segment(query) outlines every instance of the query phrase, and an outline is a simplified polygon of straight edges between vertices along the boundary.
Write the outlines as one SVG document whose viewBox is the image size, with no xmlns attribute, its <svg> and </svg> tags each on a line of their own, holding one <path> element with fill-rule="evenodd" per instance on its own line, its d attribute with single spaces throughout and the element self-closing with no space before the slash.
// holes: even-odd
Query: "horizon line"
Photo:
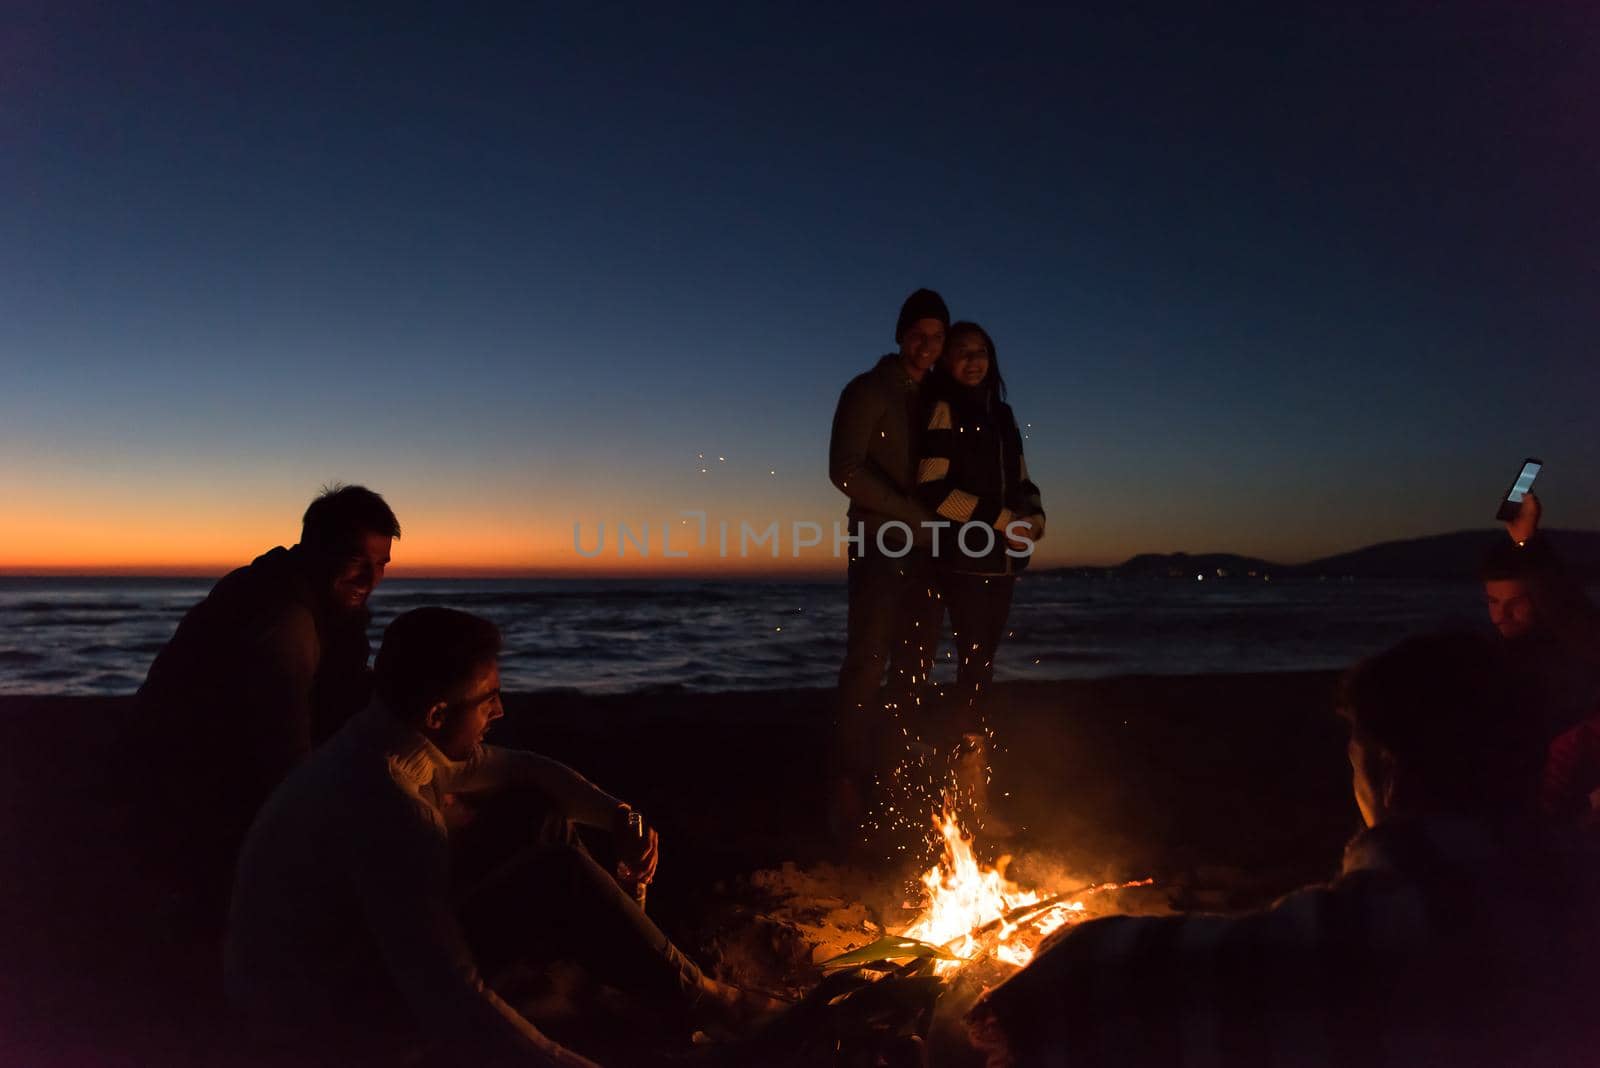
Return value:
<svg viewBox="0 0 1600 1068">
<path fill-rule="evenodd" d="M 547 580 L 570 579 L 656 581 L 677 579 L 693 581 L 835 581 L 843 579 L 845 563 L 840 558 L 825 568 L 804 565 L 775 568 L 748 567 L 663 569 L 634 566 L 557 567 L 430 564 L 420 565 L 415 573 L 405 565 L 392 569 L 389 578 L 409 581 L 490 580 Z M 0 565 L 0 578 L 177 578 L 216 579 L 245 565 L 241 563 L 106 564 L 87 565 Z M 1229 550 L 1177 550 L 1134 552 L 1114 562 L 1054 561 L 1033 568 L 1036 572 L 1083 569 L 1094 570 L 1114 569 L 1139 556 L 1239 556 L 1276 566 L 1292 568 L 1385 545 L 1458 535 L 1494 533 L 1495 527 L 1480 527 L 1383 540 L 1298 561 L 1271 560 Z M 1544 534 L 1600 534 L 1592 530 L 1549 528 Z"/>
</svg>

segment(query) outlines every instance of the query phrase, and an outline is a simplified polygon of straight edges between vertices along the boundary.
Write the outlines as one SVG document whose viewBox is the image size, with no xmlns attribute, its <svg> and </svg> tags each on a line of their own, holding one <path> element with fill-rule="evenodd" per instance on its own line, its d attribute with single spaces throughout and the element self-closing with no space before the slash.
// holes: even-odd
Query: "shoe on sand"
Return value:
<svg viewBox="0 0 1600 1068">
<path fill-rule="evenodd" d="M 739 987 L 702 975 L 693 1012 L 696 1019 L 708 1025 L 719 1027 L 734 1033 L 745 1032 L 768 1023 L 788 1008 L 789 1004 L 759 992 Z"/>
</svg>

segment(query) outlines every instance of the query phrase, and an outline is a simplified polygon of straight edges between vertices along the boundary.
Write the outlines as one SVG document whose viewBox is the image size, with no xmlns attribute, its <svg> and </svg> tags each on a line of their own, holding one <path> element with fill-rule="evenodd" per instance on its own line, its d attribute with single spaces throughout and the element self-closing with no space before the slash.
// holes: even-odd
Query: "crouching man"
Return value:
<svg viewBox="0 0 1600 1068">
<path fill-rule="evenodd" d="M 563 765 L 531 753 L 482 744 L 488 726 L 502 715 L 497 660 L 501 637 L 492 622 L 447 608 L 422 608 L 403 614 L 388 627 L 376 661 L 374 701 L 290 774 L 270 798 L 245 839 L 235 883 L 225 957 L 227 991 L 259 1041 L 285 1054 L 313 1050 L 341 1061 L 362 1061 L 424 1038 L 445 1063 L 589 1064 L 550 1039 L 499 997 L 486 978 L 511 963 L 574 959 L 607 983 L 668 1007 L 728 1018 L 743 1008 L 741 992 L 709 979 L 671 943 L 570 832 L 572 823 L 611 830 L 627 825 L 628 806 Z M 497 793 L 530 798 L 527 825 L 544 830 L 476 885 L 463 885 L 452 867 L 451 812 L 460 799 Z M 634 875 L 647 881 L 655 865 L 655 835 L 619 835 L 619 851 Z"/>
<path fill-rule="evenodd" d="M 1367 827 L 1347 845 L 1342 872 L 1330 885 L 1302 889 L 1261 912 L 1237 916 L 1110 917 L 1070 928 L 1044 947 L 1033 963 L 979 1000 L 968 1019 L 991 1067 L 1041 1065 L 1436 1065 L 1591 1064 L 1600 1029 L 1591 1006 L 1600 970 L 1594 902 L 1597 886 L 1593 861 L 1542 835 L 1531 817 L 1542 752 L 1538 724 L 1517 709 L 1517 685 L 1491 641 L 1468 633 L 1415 638 L 1353 668 L 1343 681 L 1340 711 L 1351 727 L 1349 746 L 1355 800 Z"/>
</svg>

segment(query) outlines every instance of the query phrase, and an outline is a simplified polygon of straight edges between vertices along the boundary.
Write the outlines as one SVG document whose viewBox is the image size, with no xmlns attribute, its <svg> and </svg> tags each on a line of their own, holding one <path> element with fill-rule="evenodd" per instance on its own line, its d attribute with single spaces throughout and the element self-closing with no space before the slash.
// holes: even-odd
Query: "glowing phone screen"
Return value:
<svg viewBox="0 0 1600 1068">
<path fill-rule="evenodd" d="M 1523 468 L 1506 499 L 1513 503 L 1520 503 L 1533 484 L 1540 469 L 1540 465 L 1534 464 L 1526 464 Z"/>
</svg>

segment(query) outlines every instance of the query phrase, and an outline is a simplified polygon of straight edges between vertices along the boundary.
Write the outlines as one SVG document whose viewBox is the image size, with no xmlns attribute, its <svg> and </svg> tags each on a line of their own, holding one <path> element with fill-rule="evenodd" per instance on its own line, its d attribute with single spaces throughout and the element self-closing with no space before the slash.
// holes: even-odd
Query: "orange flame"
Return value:
<svg viewBox="0 0 1600 1068">
<path fill-rule="evenodd" d="M 963 960 L 936 962 L 935 971 L 943 976 L 982 956 L 986 946 L 992 945 L 992 957 L 1008 965 L 1023 967 L 1032 960 L 1035 948 L 1045 935 L 1078 918 L 1085 908 L 1081 901 L 1057 902 L 1016 925 L 1004 919 L 1017 910 L 1043 902 L 1046 895 L 1016 886 L 1004 873 L 1011 857 L 1002 857 L 993 869 L 980 864 L 973 852 L 970 840 L 962 835 L 955 814 L 948 810 L 933 819 L 943 841 L 941 859 L 920 878 L 926 893 L 926 903 L 920 916 L 900 934 L 944 947 Z"/>
</svg>

